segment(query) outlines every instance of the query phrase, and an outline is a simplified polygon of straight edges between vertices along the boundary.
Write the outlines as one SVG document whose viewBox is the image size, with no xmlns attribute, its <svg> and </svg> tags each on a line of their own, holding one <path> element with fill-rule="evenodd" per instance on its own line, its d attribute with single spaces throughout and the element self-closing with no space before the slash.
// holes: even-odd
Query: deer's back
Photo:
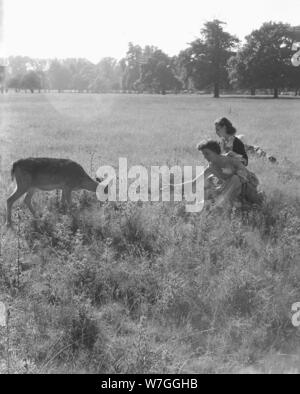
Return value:
<svg viewBox="0 0 300 394">
<path fill-rule="evenodd" d="M 89 177 L 81 166 L 77 163 L 68 159 L 44 158 L 29 158 L 25 159 L 20 159 L 13 164 L 13 171 L 16 177 L 26 177 L 30 182 L 32 187 L 41 187 L 49 185 L 52 186 L 60 186 L 66 185 L 72 188 L 80 187 L 83 180 L 87 177 Z"/>
</svg>

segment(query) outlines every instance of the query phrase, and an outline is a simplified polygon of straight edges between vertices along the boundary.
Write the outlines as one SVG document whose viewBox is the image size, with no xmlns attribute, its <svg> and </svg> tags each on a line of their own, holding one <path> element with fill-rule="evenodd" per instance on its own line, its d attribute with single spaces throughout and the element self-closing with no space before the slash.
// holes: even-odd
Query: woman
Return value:
<svg viewBox="0 0 300 394">
<path fill-rule="evenodd" d="M 222 184 L 220 190 L 221 194 L 216 198 L 216 204 L 227 202 L 231 204 L 242 197 L 250 203 L 261 205 L 263 201 L 263 194 L 257 191 L 257 189 L 259 182 L 255 174 L 249 171 L 237 158 L 224 155 L 221 154 L 221 150 L 219 144 L 215 141 L 204 141 L 197 145 L 198 151 L 201 151 L 204 157 L 208 161 L 209 166 L 205 172 L 205 177 L 207 178 L 212 175 L 216 177 Z"/>
<path fill-rule="evenodd" d="M 236 130 L 231 123 L 227 118 L 223 117 L 215 121 L 215 127 L 217 135 L 221 138 L 220 146 L 222 154 L 228 154 L 228 156 L 234 157 L 238 158 L 246 167 L 248 164 L 248 158 L 245 147 L 244 143 L 240 139 L 235 136 Z"/>
</svg>

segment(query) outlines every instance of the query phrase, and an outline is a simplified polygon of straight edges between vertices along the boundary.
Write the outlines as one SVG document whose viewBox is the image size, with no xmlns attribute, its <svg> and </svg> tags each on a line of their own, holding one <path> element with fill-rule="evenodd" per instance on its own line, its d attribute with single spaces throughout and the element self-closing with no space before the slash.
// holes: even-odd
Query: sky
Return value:
<svg viewBox="0 0 300 394">
<path fill-rule="evenodd" d="M 216 18 L 228 23 L 224 29 L 242 39 L 254 29 L 259 28 L 264 21 L 280 21 L 289 23 L 293 25 L 300 25 L 300 0 L 114 0 L 0 0 L 0 57 L 12 55 L 26 55 L 39 58 L 49 58 L 84 57 L 96 63 L 102 58 L 110 56 L 119 59 L 125 56 L 129 41 L 142 46 L 153 45 L 158 47 L 170 55 L 177 54 L 199 35 L 201 28 L 205 22 Z"/>
</svg>

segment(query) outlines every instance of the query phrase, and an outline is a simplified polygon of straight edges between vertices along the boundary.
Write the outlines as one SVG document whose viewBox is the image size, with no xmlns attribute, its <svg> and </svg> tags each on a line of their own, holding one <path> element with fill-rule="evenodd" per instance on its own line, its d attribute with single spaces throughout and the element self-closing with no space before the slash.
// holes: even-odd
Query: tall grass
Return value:
<svg viewBox="0 0 300 394">
<path fill-rule="evenodd" d="M 248 212 L 233 211 L 229 214 L 185 214 L 184 203 L 170 204 L 97 203 L 94 197 L 83 192 L 76 195 L 71 215 L 66 215 L 58 209 L 56 194 L 40 194 L 36 201 L 42 216 L 35 222 L 21 204 L 19 221 L 15 210 L 14 220 L 20 236 L 1 227 L 0 286 L 2 297 L 10 307 L 10 369 L 17 373 L 67 372 L 128 373 L 158 372 L 175 373 L 185 372 L 206 373 L 248 371 L 282 372 L 288 366 L 292 372 L 296 368 L 291 361 L 276 363 L 273 359 L 278 353 L 294 355 L 299 334 L 291 322 L 291 305 L 300 300 L 299 236 L 300 214 L 297 141 L 293 150 L 284 150 L 286 139 L 293 135 L 298 114 L 294 111 L 299 101 L 280 101 L 281 117 L 277 124 L 273 119 L 279 105 L 270 100 L 227 100 L 214 101 L 197 97 L 115 96 L 50 96 L 39 100 L 35 97 L 9 96 L 5 101 L 7 118 L 3 121 L 1 138 L 10 146 L 2 151 L 1 183 L 3 187 L 1 214 L 4 220 L 4 199 L 9 187 L 9 160 L 29 154 L 38 155 L 68 156 L 82 162 L 88 171 L 92 160 L 95 167 L 103 160 L 114 164 L 118 155 L 127 155 L 136 164 L 162 164 L 167 161 L 194 164 L 200 159 L 192 149 L 201 133 L 199 123 L 204 125 L 204 131 L 211 130 L 211 121 L 230 106 L 232 117 L 246 129 L 258 124 L 265 128 L 265 134 L 257 133 L 258 127 L 250 130 L 247 137 L 278 154 L 279 164 L 273 166 L 262 159 L 251 159 L 251 168 L 258 174 L 268 198 L 261 209 Z M 1 371 L 6 373 L 5 356 L 5 342 L 0 342 Z M 281 133 L 282 119 L 286 119 L 286 134 Z M 48 112 L 50 102 L 57 112 Z M 255 117 L 262 104 L 265 110 Z M 278 140 L 271 137 L 275 132 Z"/>
</svg>

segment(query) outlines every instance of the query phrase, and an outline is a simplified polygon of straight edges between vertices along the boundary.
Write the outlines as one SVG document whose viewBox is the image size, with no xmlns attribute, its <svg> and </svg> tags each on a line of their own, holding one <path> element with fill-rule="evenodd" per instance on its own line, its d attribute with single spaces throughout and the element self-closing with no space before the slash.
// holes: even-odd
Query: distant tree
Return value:
<svg viewBox="0 0 300 394">
<path fill-rule="evenodd" d="M 34 93 L 34 90 L 40 90 L 41 88 L 41 81 L 39 76 L 37 72 L 33 71 L 29 71 L 23 75 L 21 81 L 21 88 L 25 90 L 27 90 L 27 89 L 31 91 L 31 93 Z"/>
<path fill-rule="evenodd" d="M 33 61 L 30 57 L 24 56 L 10 56 L 8 59 L 8 64 L 9 74 L 12 78 L 18 75 L 24 75 L 28 70 L 33 69 L 32 65 Z"/>
<path fill-rule="evenodd" d="M 290 26 L 288 30 L 288 31 L 290 35 L 294 41 L 300 42 L 300 25 L 296 26 Z"/>
<path fill-rule="evenodd" d="M 245 46 L 243 50 L 239 51 L 236 55 L 231 57 L 228 62 L 228 67 L 229 79 L 231 86 L 235 88 L 250 89 L 251 95 L 255 95 L 256 88 L 259 88 L 259 84 L 257 80 L 254 67 L 251 67 L 251 63 L 250 59 L 251 53 L 251 49 Z"/>
<path fill-rule="evenodd" d="M 48 82 L 47 72 L 49 67 L 49 60 L 45 59 L 34 59 L 29 57 L 23 56 L 12 56 L 7 59 L 7 87 L 15 89 L 17 91 L 22 89 L 22 81 L 25 77 L 25 85 L 29 81 L 35 77 L 26 75 L 31 71 L 36 73 L 40 81 L 40 85 L 39 90 L 48 88 L 49 83 Z M 37 86 L 37 82 L 33 85 Z M 36 87 L 33 89 L 37 89 Z"/>
<path fill-rule="evenodd" d="M 143 51 L 141 47 L 130 42 L 126 56 L 121 62 L 123 70 L 122 85 L 122 89 L 131 91 L 136 89 L 136 82 L 140 79 L 141 67 L 141 63 L 143 60 Z"/>
<path fill-rule="evenodd" d="M 193 77 L 195 69 L 193 49 L 190 47 L 186 49 L 181 51 L 180 51 L 179 55 L 174 59 L 176 74 L 182 83 L 184 89 L 187 90 L 191 88 L 191 86 L 194 86 L 193 81 Z"/>
<path fill-rule="evenodd" d="M 290 90 L 294 91 L 296 96 L 299 94 L 300 94 L 300 67 L 291 67 L 291 69 L 288 76 L 288 80 L 287 85 L 286 87 Z"/>
<path fill-rule="evenodd" d="M 181 85 L 180 81 L 175 77 L 172 59 L 170 57 L 160 50 L 156 50 L 155 52 L 151 54 L 146 63 L 142 64 L 141 71 L 141 76 L 138 82 L 146 89 L 152 90 L 158 93 L 165 94 L 167 90 L 176 90 L 180 89 Z"/>
<path fill-rule="evenodd" d="M 185 51 L 181 53 L 182 63 L 186 70 L 186 78 L 192 78 L 195 88 L 200 89 L 205 89 L 209 87 L 213 87 L 215 99 L 219 97 L 221 87 L 228 87 L 228 82 L 227 61 L 233 54 L 233 49 L 238 45 L 239 41 L 236 37 L 224 31 L 222 26 L 226 23 L 214 19 L 213 21 L 205 23 L 204 27 L 201 31 L 201 37 L 190 43 L 190 47 Z"/>
<path fill-rule="evenodd" d="M 53 60 L 50 65 L 48 72 L 48 75 L 50 84 L 50 88 L 58 90 L 58 92 L 71 88 L 70 87 L 72 75 L 70 69 L 62 62 L 57 61 L 59 60 Z"/>
<path fill-rule="evenodd" d="M 142 54 L 142 61 L 144 62 L 159 50 L 159 48 L 155 46 L 150 45 L 146 45 L 143 49 Z"/>
<path fill-rule="evenodd" d="M 11 89 L 13 89 L 17 92 L 21 90 L 22 86 L 21 84 L 23 76 L 22 74 L 20 74 L 13 76 L 9 76 L 7 80 L 7 87 Z"/>
<path fill-rule="evenodd" d="M 121 88 L 121 84 L 122 72 L 120 64 L 118 63 L 116 59 L 109 57 L 102 59 L 96 66 L 95 72 L 95 76 L 91 84 L 91 89 L 96 92 L 108 92 L 114 90 L 118 90 Z"/>
<path fill-rule="evenodd" d="M 31 61 L 31 65 L 30 69 L 36 72 L 40 80 L 41 89 L 49 89 L 50 85 L 48 75 L 48 71 L 50 63 L 50 59 L 32 59 Z"/>
<path fill-rule="evenodd" d="M 281 23 L 268 22 L 263 24 L 261 28 L 253 31 L 250 35 L 246 37 L 246 42 L 235 58 L 230 59 L 229 64 L 229 71 L 231 82 L 236 83 L 242 87 L 255 89 L 255 88 L 274 89 L 274 98 L 278 98 L 279 89 L 288 85 L 291 80 L 292 69 L 291 60 L 292 52 L 291 50 L 293 39 L 290 33 L 290 25 Z"/>
<path fill-rule="evenodd" d="M 0 87 L 1 93 L 4 93 L 5 85 L 5 81 L 6 67 L 4 65 L 0 65 Z"/>
<path fill-rule="evenodd" d="M 91 83 L 95 76 L 95 65 L 89 61 L 85 59 L 81 58 L 74 58 L 70 59 L 66 59 L 64 62 L 64 66 L 68 69 L 70 75 L 70 79 L 69 88 L 76 91 L 80 92 L 85 91 L 89 91 Z"/>
<path fill-rule="evenodd" d="M 40 70 L 36 70 L 38 71 L 35 71 L 38 76 L 40 80 L 40 84 L 41 88 L 38 90 L 43 89 L 45 90 L 50 88 L 50 85 L 47 70 L 46 71 Z"/>
<path fill-rule="evenodd" d="M 11 88 L 18 92 L 22 89 L 22 80 L 25 74 L 26 74 L 31 63 L 31 59 L 29 57 L 21 56 L 10 56 L 7 60 L 7 61 L 6 84 L 7 88 Z"/>
</svg>

